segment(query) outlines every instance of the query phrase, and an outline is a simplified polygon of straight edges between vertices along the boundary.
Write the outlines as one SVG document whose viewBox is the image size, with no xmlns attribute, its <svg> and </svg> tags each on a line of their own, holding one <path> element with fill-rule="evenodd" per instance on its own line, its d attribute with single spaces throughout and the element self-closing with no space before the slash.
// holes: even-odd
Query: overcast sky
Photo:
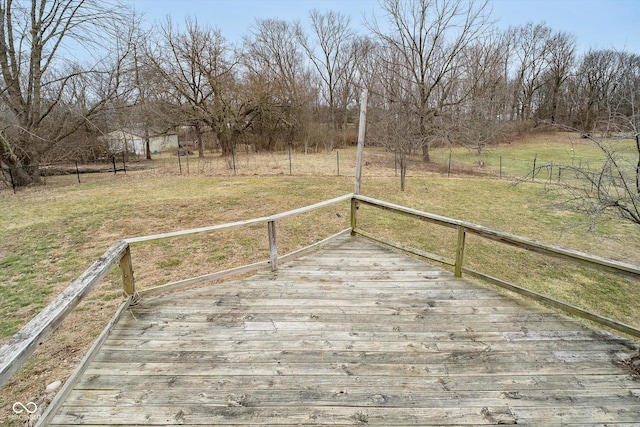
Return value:
<svg viewBox="0 0 640 427">
<path fill-rule="evenodd" d="M 530 21 L 534 23 L 545 23 L 555 31 L 565 31 L 575 36 L 579 53 L 591 48 L 624 50 L 640 55 L 640 0 L 490 0 L 493 11 L 492 15 L 501 29 L 513 25 L 521 25 Z M 224 37 L 233 42 L 240 42 L 242 36 L 247 34 L 256 19 L 277 18 L 292 21 L 308 22 L 308 12 L 314 8 L 321 11 L 334 10 L 351 17 L 354 27 L 363 32 L 364 17 L 369 18 L 374 15 L 381 16 L 378 0 L 125 0 L 145 15 L 145 22 L 164 21 L 169 14 L 174 22 L 183 22 L 186 17 L 195 17 L 201 22 L 220 29 Z"/>
</svg>

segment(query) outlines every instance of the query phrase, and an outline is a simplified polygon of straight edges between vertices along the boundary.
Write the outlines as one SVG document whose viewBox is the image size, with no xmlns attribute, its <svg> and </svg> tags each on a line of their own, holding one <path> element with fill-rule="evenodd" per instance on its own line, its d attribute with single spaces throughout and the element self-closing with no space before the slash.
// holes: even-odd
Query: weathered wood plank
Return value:
<svg viewBox="0 0 640 427">
<path fill-rule="evenodd" d="M 111 425 L 128 425 L 145 423 L 175 425 L 181 424 L 198 425 L 349 425 L 379 425 L 383 426 L 414 425 L 493 425 L 513 420 L 513 416 L 505 404 L 501 407 L 411 408 L 361 408 L 316 406 L 312 407 L 291 407 L 284 410 L 266 410 L 260 407 L 254 408 L 231 404 L 223 406 L 183 404 L 182 405 L 149 406 L 140 410 L 129 412 L 123 418 L 122 407 L 93 407 L 89 409 L 72 407 L 65 410 L 55 419 L 53 423 L 100 423 L 107 418 Z"/>
<path fill-rule="evenodd" d="M 380 316 L 382 320 L 387 322 L 379 324 L 364 321 L 357 323 L 355 318 L 349 321 L 347 315 L 339 318 L 349 322 L 349 330 L 355 332 L 415 332 L 419 333 L 432 331 L 463 332 L 487 332 L 491 331 L 508 332 L 521 332 L 523 328 L 523 322 L 527 322 L 527 329 L 547 331 L 576 330 L 581 328 L 579 321 L 567 318 L 565 322 L 552 317 L 548 319 L 532 314 L 528 316 L 524 315 L 513 318 L 493 316 L 489 319 L 478 320 L 472 316 L 461 316 L 454 325 L 448 321 L 456 316 L 444 316 L 441 320 L 438 315 L 431 316 L 426 313 L 420 317 L 415 318 L 413 322 L 401 321 L 407 317 L 400 317 L 401 310 L 397 315 Z M 319 321 L 311 319 L 290 321 L 274 319 L 269 319 L 265 321 L 255 321 L 248 315 L 244 319 L 240 316 L 234 316 L 212 315 L 207 322 L 184 322 L 178 321 L 159 323 L 161 322 L 134 322 L 143 327 L 146 334 L 153 332 L 178 333 L 189 331 L 194 334 L 212 335 L 208 332 L 219 333 L 214 327 L 224 327 L 227 332 L 267 331 L 300 331 L 309 332 L 316 331 L 329 332 L 333 331 L 338 332 L 345 330 L 345 323 L 325 321 Z M 125 322 L 113 329 L 117 331 L 129 329 Z"/>
<path fill-rule="evenodd" d="M 249 273 L 265 268 L 269 265 L 269 261 L 265 261 L 239 267 L 225 270 L 196 277 L 165 284 L 158 286 L 141 290 L 139 291 L 139 295 L 148 297 L 164 293 L 173 292 L 189 287 L 197 286 L 217 280 L 223 279 L 227 277 Z"/>
<path fill-rule="evenodd" d="M 391 314 L 396 313 L 400 310 L 412 310 L 436 313 L 440 310 L 446 310 L 450 312 L 459 308 L 464 311 L 477 309 L 479 313 L 495 309 L 516 309 L 522 306 L 515 302 L 505 303 L 504 297 L 499 297 L 476 299 L 430 299 L 420 300 L 416 299 L 396 300 L 389 304 L 383 305 L 370 300 L 357 301 L 342 298 L 337 293 L 334 299 L 318 299 L 292 298 L 275 301 L 271 299 L 257 298 L 242 298 L 213 298 L 209 301 L 185 301 L 184 304 L 172 303 L 162 310 L 168 314 L 176 312 L 187 313 L 208 310 L 213 313 L 220 312 L 233 312 L 244 309 L 247 313 L 259 312 L 274 313 L 285 311 L 310 313 L 311 307 L 319 312 L 332 312 L 378 314 L 375 310 L 380 309 L 379 314 Z M 158 304 L 147 301 L 141 306 L 141 310 L 153 310 Z"/>
<path fill-rule="evenodd" d="M 497 364 L 461 358 L 453 363 L 457 368 L 456 373 L 452 372 L 452 365 L 443 363 L 437 364 L 411 364 L 350 362 L 338 363 L 242 363 L 231 364 L 215 362 L 203 363 L 184 361 L 178 364 L 174 363 L 151 362 L 134 363 L 94 362 L 86 369 L 86 375 L 105 375 L 115 371 L 128 376 L 145 376 L 152 372 L 165 375 L 198 375 L 233 376 L 244 375 L 259 376 L 263 375 L 300 376 L 376 376 L 380 378 L 400 376 L 430 377 L 437 376 L 491 376 L 496 374 L 507 375 L 518 375 L 525 372 L 529 375 L 567 374 L 575 370 L 585 374 L 612 374 L 613 363 L 603 363 L 599 361 L 578 361 L 571 363 L 560 361 L 553 363 L 514 362 L 507 364 Z"/>
<path fill-rule="evenodd" d="M 616 362 L 628 356 L 628 352 L 622 351 L 596 349 L 590 350 L 549 351 L 549 349 L 537 350 L 535 346 L 521 349 L 531 354 L 523 355 L 524 351 L 504 350 L 496 350 L 491 346 L 486 346 L 481 350 L 422 351 L 413 349 L 404 349 L 404 351 L 374 351 L 318 350 L 266 350 L 256 354 L 251 351 L 220 351 L 213 347 L 202 347 L 197 350 L 180 350 L 168 349 L 151 351 L 147 347 L 143 350 L 103 350 L 95 360 L 99 362 L 112 363 L 180 363 L 184 361 L 210 363 L 269 363 L 273 362 L 284 363 L 339 363 L 347 361 L 352 362 L 383 363 L 391 360 L 400 364 L 454 364 L 458 366 L 464 361 L 471 363 L 503 363 L 527 362 L 534 356 L 538 363 L 570 363 L 586 361 Z"/>
<path fill-rule="evenodd" d="M 455 377 L 440 376 L 426 377 L 405 377 L 399 376 L 387 379 L 383 384 L 378 376 L 366 377 L 342 376 L 322 377 L 292 376 L 215 376 L 211 375 L 199 376 L 170 376 L 150 374 L 142 382 L 138 376 L 129 377 L 112 373 L 108 375 L 98 375 L 84 376 L 76 386 L 76 390 L 117 390 L 144 391 L 150 389 L 158 390 L 162 389 L 171 390 L 177 393 L 183 390 L 198 389 L 202 391 L 265 390 L 275 393 L 284 390 L 303 390 L 309 387 L 319 391 L 381 390 L 383 387 L 390 392 L 401 390 L 408 392 L 433 390 L 435 399 L 444 392 L 459 392 L 470 391 L 490 393 L 495 392 L 529 393 L 534 391 L 545 393 L 596 390 L 614 395 L 618 394 L 621 390 L 628 390 L 632 394 L 638 387 L 638 382 L 629 374 L 606 375 L 570 374 L 528 375 L 506 375 Z"/>
<path fill-rule="evenodd" d="M 229 325 L 234 322 L 241 322 L 245 325 L 249 322 L 306 322 L 315 324 L 338 323 L 367 324 L 370 314 L 350 314 L 343 312 L 335 311 L 328 314 L 318 313 L 314 310 L 301 313 L 283 313 L 282 311 L 269 313 L 226 311 L 220 312 L 206 311 L 175 314 L 160 313 L 153 311 L 132 310 L 136 322 L 142 322 L 147 321 L 151 324 L 169 324 L 179 327 L 193 324 L 197 326 L 208 323 L 213 323 Z M 399 324 L 419 325 L 420 323 L 436 321 L 442 323 L 458 321 L 476 321 L 476 314 L 470 311 L 466 314 L 461 314 L 425 311 L 420 309 L 414 311 L 397 309 L 386 314 L 378 314 L 380 319 Z M 485 321 L 494 323 L 505 322 L 525 322 L 548 321 L 554 318 L 555 315 L 539 313 L 520 313 L 516 312 L 500 313 L 485 313 Z M 124 322 L 121 327 L 127 327 Z M 559 318 L 555 320 L 563 320 Z"/>
<path fill-rule="evenodd" d="M 512 342 L 503 340 L 497 336 L 493 339 L 486 339 L 482 336 L 467 338 L 462 334 L 440 333 L 444 336 L 438 340 L 421 339 L 421 334 L 404 334 L 391 337 L 387 334 L 369 333 L 350 333 L 346 332 L 327 334 L 286 334 L 271 332 L 255 331 L 247 335 L 228 334 L 206 338 L 187 336 L 188 342 L 185 337 L 152 336 L 114 333 L 113 339 L 105 343 L 104 350 L 117 350 L 118 346 L 136 350 L 147 349 L 152 350 L 197 351 L 204 349 L 223 351 L 297 351 L 301 350 L 312 351 L 382 351 L 392 347 L 400 351 L 413 352 L 426 350 L 448 352 L 506 352 L 531 352 L 533 357 L 535 351 L 583 351 L 588 348 L 600 351 L 631 354 L 634 350 L 622 344 L 616 346 L 606 343 L 599 343 L 588 340 L 571 342 L 570 346 L 558 344 L 556 340 Z"/>
<path fill-rule="evenodd" d="M 320 316 L 335 314 L 358 315 L 384 315 L 402 313 L 422 314 L 421 312 L 437 315 L 452 315 L 457 314 L 461 316 L 474 315 L 509 314 L 536 313 L 556 313 L 549 309 L 542 307 L 538 309 L 516 304 L 503 304 L 499 306 L 488 306 L 440 305 L 432 304 L 432 306 L 426 306 L 413 307 L 414 312 L 404 311 L 395 308 L 379 307 L 369 307 L 351 306 L 347 307 L 325 306 L 319 306 L 313 307 L 313 314 Z M 141 321 L 146 319 L 163 320 L 188 320 L 218 314 L 235 313 L 241 310 L 248 315 L 257 315 L 289 313 L 291 315 L 310 314 L 309 309 L 304 307 L 276 306 L 263 307 L 257 306 L 240 306 L 233 308 L 226 306 L 217 306 L 209 304 L 172 306 L 161 308 L 145 304 L 141 304 L 132 311 L 137 319 Z"/>
<path fill-rule="evenodd" d="M 253 407 L 332 406 L 336 407 L 355 406 L 364 408 L 380 406 L 387 408 L 448 408 L 452 401 L 457 401 L 460 406 L 471 407 L 502 406 L 507 402 L 512 406 L 520 408 L 535 408 L 550 400 L 561 402 L 570 402 L 573 407 L 592 407 L 595 402 L 604 407 L 621 405 L 630 406 L 639 406 L 638 398 L 632 394 L 621 396 L 612 395 L 609 389 L 586 390 L 582 389 L 559 390 L 528 390 L 516 393 L 505 391 L 447 391 L 435 388 L 420 388 L 416 390 L 408 390 L 400 388 L 380 390 L 350 386 L 328 388 L 318 392 L 311 382 L 297 389 L 259 390 L 240 388 L 227 388 L 220 390 L 203 387 L 181 390 L 190 397 L 190 404 L 219 406 L 224 407 L 234 402 L 246 407 Z M 98 406 L 95 401 L 102 402 L 117 401 L 117 407 L 140 407 L 175 404 L 175 394 L 171 389 L 151 388 L 140 390 L 75 390 L 67 400 L 67 407 Z M 633 390 L 637 394 L 640 390 Z"/>
<path fill-rule="evenodd" d="M 464 271 L 473 276 L 510 290 L 514 292 L 519 293 L 540 302 L 542 302 L 561 309 L 571 314 L 596 322 L 613 329 L 636 337 L 640 337 L 640 329 L 633 326 L 622 323 L 606 317 L 595 314 L 576 306 L 515 285 L 511 283 L 468 269 Z"/>
</svg>

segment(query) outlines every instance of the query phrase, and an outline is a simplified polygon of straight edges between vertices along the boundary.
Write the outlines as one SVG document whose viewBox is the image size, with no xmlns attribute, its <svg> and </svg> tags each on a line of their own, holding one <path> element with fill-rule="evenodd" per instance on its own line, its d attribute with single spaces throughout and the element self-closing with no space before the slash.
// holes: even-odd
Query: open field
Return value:
<svg viewBox="0 0 640 427">
<path fill-rule="evenodd" d="M 329 153 L 292 156 L 290 176 L 288 153 L 238 155 L 235 175 L 227 160 L 209 156 L 200 162 L 190 157 L 189 169 L 179 173 L 176 156 L 167 156 L 154 160 L 154 168 L 127 173 L 83 175 L 80 185 L 74 176 L 48 178 L 46 186 L 31 188 L 13 193 L 7 189 L 0 191 L 0 341 L 5 341 L 77 277 L 114 242 L 123 238 L 193 228 L 274 214 L 352 192 L 355 149 Z M 400 193 L 392 154 L 366 149 L 362 194 L 398 204 L 491 227 L 495 229 L 621 261 L 638 264 L 640 259 L 640 228 L 609 216 L 599 223 L 596 234 L 590 233 L 577 214 L 555 209 L 542 185 L 543 179 L 514 186 L 510 179 L 497 180 L 495 171 L 487 175 L 488 165 L 495 167 L 491 156 L 501 150 L 503 157 L 525 158 L 534 152 L 539 158 L 560 157 L 568 152 L 560 142 L 533 140 L 527 144 L 498 147 L 488 152 L 485 168 L 475 164 L 472 158 L 461 167 L 467 175 L 451 175 L 415 161 L 410 164 L 406 192 Z M 471 239 L 468 248 L 469 266 L 526 286 L 639 327 L 640 289 L 633 283 L 492 244 Z M 120 303 L 120 277 L 114 273 L 93 293 L 0 392 L 0 421 L 10 415 L 13 401 L 27 402 L 45 398 L 44 386 L 69 374 Z M 265 229 L 246 228 L 157 243 L 136 244 L 132 250 L 137 283 L 143 288 L 252 262 L 269 256 Z M 450 258 L 455 242 L 454 232 L 364 209 L 359 223 L 366 229 Z M 295 217 L 278 229 L 279 252 L 285 253 L 348 227 L 348 205 Z M 595 150 L 583 141 L 574 141 L 574 151 L 596 163 Z M 340 177 L 336 168 L 339 155 Z"/>
</svg>

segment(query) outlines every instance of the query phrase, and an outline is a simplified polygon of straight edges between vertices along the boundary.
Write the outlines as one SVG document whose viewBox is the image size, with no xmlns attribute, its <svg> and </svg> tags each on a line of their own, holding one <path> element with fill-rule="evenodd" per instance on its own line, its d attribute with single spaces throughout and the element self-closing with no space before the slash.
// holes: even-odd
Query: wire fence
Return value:
<svg viewBox="0 0 640 427">
<path fill-rule="evenodd" d="M 152 160 L 139 159 L 133 156 L 117 155 L 91 163 L 75 161 L 32 165 L 27 168 L 0 168 L 0 188 L 16 191 L 20 188 L 19 175 L 26 173 L 45 184 L 70 185 L 79 184 L 134 174 L 143 174 L 157 176 L 340 176 L 355 177 L 356 147 L 348 147 L 344 149 L 315 153 L 305 153 L 289 150 L 281 152 L 256 153 L 249 150 L 240 150 L 227 157 L 215 152 L 207 152 L 203 158 L 196 153 L 165 153 L 154 155 Z M 436 174 L 449 176 L 471 176 L 515 180 L 528 180 L 569 183 L 579 179 L 574 171 L 578 169 L 596 174 L 604 161 L 588 157 L 573 156 L 569 159 L 551 159 L 533 154 L 529 158 L 515 157 L 508 152 L 502 153 L 495 151 L 489 154 L 476 155 L 468 153 L 441 150 L 433 152 L 429 163 L 423 162 L 421 156 L 416 154 L 405 157 L 406 177 Z M 400 177 L 400 159 L 398 154 L 377 147 L 366 147 L 363 159 L 363 176 Z"/>
<path fill-rule="evenodd" d="M 24 177 L 28 176 L 30 181 L 47 184 L 47 181 L 60 177 L 66 177 L 73 176 L 79 185 L 83 182 L 88 174 L 108 174 L 127 173 L 127 169 L 132 170 L 136 169 L 135 162 L 133 165 L 127 162 L 126 156 L 114 156 L 99 161 L 89 162 L 74 161 L 56 162 L 40 164 L 34 164 L 24 167 L 4 167 L 0 166 L 0 184 L 6 188 L 10 188 L 15 193 L 18 189 L 24 185 Z"/>
</svg>

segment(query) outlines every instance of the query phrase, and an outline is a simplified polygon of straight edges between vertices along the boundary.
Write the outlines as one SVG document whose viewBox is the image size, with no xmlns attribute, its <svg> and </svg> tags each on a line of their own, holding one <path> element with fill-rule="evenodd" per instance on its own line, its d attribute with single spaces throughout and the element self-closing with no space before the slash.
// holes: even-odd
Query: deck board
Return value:
<svg viewBox="0 0 640 427">
<path fill-rule="evenodd" d="M 264 272 L 248 278 L 145 300 L 124 315 L 84 372 L 53 419 L 52 425 L 375 425 L 383 426 L 450 425 L 638 425 L 640 421 L 640 381 L 618 363 L 637 349 L 636 344 L 610 334 L 588 329 L 580 322 L 548 309 L 516 299 L 488 287 L 456 278 L 447 271 L 356 237 L 339 239 L 322 250 L 281 266 L 277 272 Z"/>
</svg>

